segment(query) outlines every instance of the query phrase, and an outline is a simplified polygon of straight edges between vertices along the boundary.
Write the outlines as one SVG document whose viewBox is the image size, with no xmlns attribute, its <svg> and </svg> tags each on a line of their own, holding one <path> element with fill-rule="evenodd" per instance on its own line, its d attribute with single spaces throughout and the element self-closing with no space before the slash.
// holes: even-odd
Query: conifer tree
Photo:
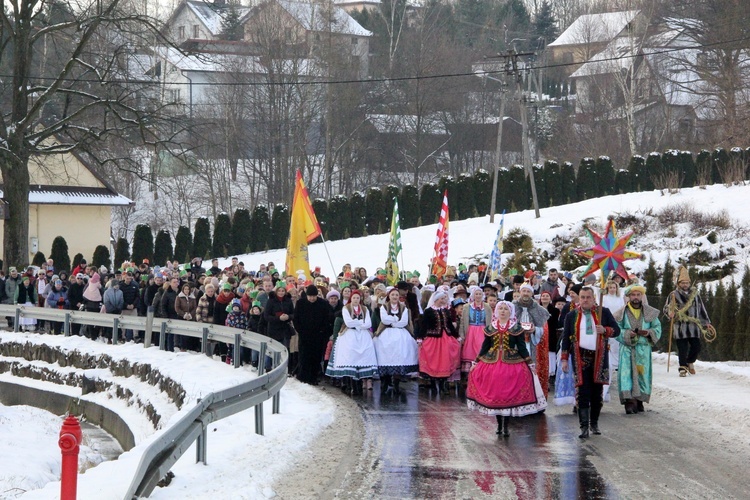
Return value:
<svg viewBox="0 0 750 500">
<path fill-rule="evenodd" d="M 72 266 L 71 271 L 72 273 L 72 270 L 79 266 L 80 262 L 84 259 L 84 257 L 81 253 L 77 253 L 73 258 L 71 265 Z"/>
<path fill-rule="evenodd" d="M 695 187 L 697 176 L 696 166 L 691 151 L 682 151 L 680 154 L 681 166 L 682 186 L 687 187 Z"/>
<path fill-rule="evenodd" d="M 537 50 L 541 50 L 558 37 L 559 33 L 557 26 L 557 20 L 554 15 L 551 3 L 547 0 L 543 0 L 538 12 L 533 22 L 533 35 L 536 42 L 533 47 Z"/>
<path fill-rule="evenodd" d="M 53 259 L 55 270 L 58 274 L 61 270 L 71 271 L 70 263 L 70 259 L 68 251 L 68 246 L 66 240 L 61 235 L 54 238 L 49 258 Z"/>
<path fill-rule="evenodd" d="M 708 184 L 712 183 L 711 179 L 713 162 L 710 151 L 705 150 L 701 150 L 697 156 L 696 161 L 696 185 L 701 184 L 708 183 Z"/>
<path fill-rule="evenodd" d="M 279 203 L 274 206 L 271 219 L 271 240 L 269 243 L 269 247 L 273 249 L 286 248 L 290 227 L 290 213 L 288 205 Z"/>
<path fill-rule="evenodd" d="M 361 237 L 365 235 L 366 221 L 366 200 L 364 194 L 358 191 L 352 194 L 349 200 L 349 235 L 352 237 Z"/>
<path fill-rule="evenodd" d="M 711 318 L 713 326 L 717 329 L 717 339 L 713 342 L 706 344 L 711 355 L 711 361 L 719 361 L 723 360 L 722 338 L 724 330 L 723 321 L 725 317 L 724 307 L 726 303 L 726 289 L 720 280 L 715 291 L 711 297 L 711 301 L 713 305 Z"/>
<path fill-rule="evenodd" d="M 576 182 L 577 182 L 574 168 L 572 163 L 565 161 L 561 168 L 561 179 L 563 194 L 566 200 L 566 203 L 571 203 L 579 201 L 577 197 Z"/>
<path fill-rule="evenodd" d="M 225 40 L 234 41 L 242 40 L 244 36 L 244 28 L 241 21 L 239 9 L 234 3 L 230 3 L 224 11 L 224 14 L 221 18 L 221 38 Z"/>
<path fill-rule="evenodd" d="M 212 248 L 211 230 L 209 221 L 207 217 L 199 217 L 196 221 L 193 236 L 191 256 L 195 257 L 198 256 L 205 258 L 210 255 Z M 215 258 L 221 255 L 215 254 Z"/>
<path fill-rule="evenodd" d="M 679 179 L 679 186 L 682 186 L 682 159 L 678 150 L 667 150 L 662 157 L 662 165 L 664 174 L 669 175 L 677 175 Z"/>
<path fill-rule="evenodd" d="M 465 172 L 460 174 L 456 183 L 456 202 L 456 208 L 458 212 L 457 217 L 462 220 L 474 217 L 475 211 L 475 199 L 474 184 L 472 176 L 468 173 Z"/>
<path fill-rule="evenodd" d="M 628 168 L 631 178 L 632 187 L 634 192 L 649 191 L 653 189 L 653 185 L 651 184 L 650 179 L 646 174 L 645 167 L 645 160 L 641 155 L 636 155 L 631 157 Z"/>
<path fill-rule="evenodd" d="M 135 228 L 132 250 L 132 256 L 136 263 L 139 264 L 145 259 L 149 259 L 149 262 L 153 261 L 153 236 L 150 226 L 144 224 L 140 224 Z"/>
<path fill-rule="evenodd" d="M 419 199 L 419 192 L 415 185 L 407 184 L 403 186 L 399 199 L 399 211 L 401 227 L 402 229 L 406 229 L 416 227 L 419 225 L 420 212 Z"/>
<path fill-rule="evenodd" d="M 105 245 L 99 245 L 95 248 L 92 259 L 91 264 L 92 265 L 98 268 L 104 266 L 108 269 L 112 268 L 111 267 L 110 251 Z M 125 260 L 121 261 L 125 263 Z"/>
<path fill-rule="evenodd" d="M 497 170 L 498 178 L 497 182 L 496 205 L 496 213 L 502 213 L 502 211 L 511 212 L 513 209 L 513 201 L 510 195 L 510 183 L 511 173 L 509 168 L 502 167 Z"/>
<path fill-rule="evenodd" d="M 167 261 L 171 261 L 173 256 L 173 251 L 171 237 L 168 231 L 162 229 L 157 232 L 154 244 L 154 265 L 164 265 Z M 177 260 L 181 261 L 181 257 L 176 256 Z"/>
<path fill-rule="evenodd" d="M 563 192 L 562 178 L 560 165 L 555 160 L 546 160 L 543 169 L 543 175 L 545 180 L 547 196 L 549 200 L 549 206 L 559 206 L 565 204 L 565 195 Z"/>
<path fill-rule="evenodd" d="M 734 340 L 733 355 L 733 359 L 739 361 L 747 361 L 750 354 L 750 336 L 748 330 L 750 323 L 750 267 L 745 266 L 743 277 L 740 285 L 741 295 L 735 320 L 735 326 L 736 334 Z"/>
<path fill-rule="evenodd" d="M 671 262 L 669 254 L 666 261 L 664 265 L 664 270 L 662 275 L 661 296 L 666 299 L 671 293 L 675 289 L 674 276 L 674 268 Z"/>
<path fill-rule="evenodd" d="M 128 240 L 123 237 L 117 239 L 115 250 L 115 261 L 121 263 L 130 260 L 130 253 Z"/>
<path fill-rule="evenodd" d="M 251 242 L 252 238 L 251 233 L 251 218 L 250 211 L 246 208 L 239 208 L 234 211 L 232 222 L 232 254 L 244 254 L 251 246 Z"/>
<path fill-rule="evenodd" d="M 615 194 L 622 194 L 629 193 L 633 191 L 632 179 L 631 175 L 629 171 L 625 169 L 619 169 L 615 174 Z"/>
<path fill-rule="evenodd" d="M 654 259 L 650 257 L 649 264 L 645 273 L 644 274 L 644 279 L 646 283 L 646 294 L 649 300 L 649 303 L 652 303 L 654 299 L 658 298 L 659 294 L 658 284 L 659 282 L 659 276 Z"/>
<path fill-rule="evenodd" d="M 543 170 L 543 164 L 534 164 L 532 167 L 534 177 L 538 203 L 540 208 L 545 208 L 549 206 L 549 200 L 547 192 L 547 185 Z M 527 189 L 531 197 L 531 180 L 530 176 L 527 180 Z M 533 207 L 533 196 L 531 199 L 531 207 Z"/>
<path fill-rule="evenodd" d="M 578 170 L 576 180 L 576 190 L 578 202 L 591 198 L 596 197 L 598 193 L 597 182 L 597 178 L 595 164 L 595 159 L 588 157 L 581 159 Z"/>
<path fill-rule="evenodd" d="M 383 213 L 387 210 L 384 203 L 382 190 L 372 187 L 367 191 L 366 200 L 366 213 L 365 217 L 366 221 L 366 228 L 368 236 L 369 235 L 379 234 L 385 229 L 380 227 L 384 219 Z"/>
<path fill-rule="evenodd" d="M 490 214 L 492 189 L 492 177 L 489 172 L 481 168 L 476 170 L 473 176 L 473 182 L 475 198 L 475 207 L 478 215 L 482 216 Z"/>
<path fill-rule="evenodd" d="M 530 206 L 530 195 L 528 191 L 528 181 L 525 174 L 525 168 L 521 165 L 513 165 L 509 170 L 508 188 L 509 192 L 509 200 L 512 204 L 514 211 L 520 211 L 528 209 Z"/>
<path fill-rule="evenodd" d="M 721 171 L 726 167 L 730 160 L 729 155 L 724 148 L 718 148 L 713 151 L 712 155 L 712 160 L 711 179 L 712 183 L 717 184 L 722 182 Z"/>
<path fill-rule="evenodd" d="M 596 161 L 595 169 L 596 171 L 597 191 L 599 196 L 603 196 L 610 195 L 615 193 L 615 171 L 609 156 L 599 156 Z"/>
<path fill-rule="evenodd" d="M 271 233 L 271 222 L 268 208 L 264 205 L 256 205 L 252 213 L 250 224 L 250 230 L 249 247 L 251 252 L 257 252 L 266 250 Z M 243 251 L 248 251 L 247 248 Z"/>
<path fill-rule="evenodd" d="M 650 181 L 651 189 L 654 189 L 664 174 L 664 170 L 661 155 L 657 152 L 652 152 L 647 156 L 645 166 L 646 175 Z"/>
<path fill-rule="evenodd" d="M 32 262 L 32 265 L 40 267 L 45 263 L 47 259 L 46 258 L 43 252 L 39 251 L 34 255 Z"/>
<path fill-rule="evenodd" d="M 436 184 L 430 182 L 423 184 L 423 185 L 420 191 L 420 207 L 421 225 L 430 225 L 437 222 L 439 216 L 442 197 L 442 193 Z"/>
<path fill-rule="evenodd" d="M 330 224 L 329 229 L 329 237 L 331 241 L 345 239 L 347 235 L 349 227 L 350 217 L 348 199 L 343 195 L 339 194 L 334 196 L 330 201 L 328 205 L 329 219 Z"/>
<path fill-rule="evenodd" d="M 312 201 L 313 209 L 319 224 L 321 228 L 322 236 L 323 238 L 328 239 L 329 237 L 329 224 L 328 203 L 325 199 L 321 198 L 317 198 Z M 313 241 L 323 240 L 319 238 Z"/>
<path fill-rule="evenodd" d="M 384 215 L 381 223 L 381 227 L 386 232 L 390 230 L 391 220 L 394 203 L 400 193 L 400 191 L 398 187 L 394 185 L 388 185 L 383 188 L 383 195 Z"/>
<path fill-rule="evenodd" d="M 719 342 L 719 348 L 721 355 L 721 360 L 732 360 L 735 336 L 737 336 L 736 329 L 736 317 L 738 306 L 738 299 L 737 288 L 733 278 L 726 290 L 725 300 L 722 309 L 722 315 L 720 320 L 721 330 L 715 342 Z"/>
<path fill-rule="evenodd" d="M 222 212 L 217 215 L 214 225 L 214 231 L 212 249 L 212 253 L 214 257 L 228 257 L 231 249 L 231 221 L 227 213 Z"/>
<path fill-rule="evenodd" d="M 181 262 L 185 263 L 190 262 L 193 258 L 198 257 L 202 259 L 206 258 L 206 253 L 202 254 L 191 254 L 193 238 L 190 231 L 190 229 L 186 226 L 179 226 L 175 239 L 174 254 L 174 258 Z"/>
</svg>

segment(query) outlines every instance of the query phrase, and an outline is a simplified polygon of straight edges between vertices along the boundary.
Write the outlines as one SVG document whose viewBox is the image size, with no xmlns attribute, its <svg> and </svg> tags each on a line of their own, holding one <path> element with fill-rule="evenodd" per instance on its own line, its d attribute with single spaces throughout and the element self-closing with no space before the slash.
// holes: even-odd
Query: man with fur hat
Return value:
<svg viewBox="0 0 750 500">
<path fill-rule="evenodd" d="M 687 269 L 682 265 L 678 271 L 677 287 L 670 295 L 664 308 L 664 312 L 673 322 L 673 328 L 671 333 L 677 344 L 679 360 L 679 377 L 685 377 L 688 373 L 695 374 L 694 364 L 701 349 L 700 336 L 710 324 L 710 319 L 696 287 L 691 287 L 691 281 Z"/>
<path fill-rule="evenodd" d="M 643 302 L 646 292 L 646 288 L 640 285 L 635 285 L 626 289 L 625 295 L 630 299 L 625 306 L 614 313 L 614 317 L 620 328 L 620 333 L 616 340 L 620 343 L 619 358 L 618 382 L 620 401 L 625 407 L 626 414 L 633 414 L 644 411 L 643 403 L 650 402 L 652 379 L 652 348 L 658 341 L 661 336 L 661 324 L 659 318 L 659 310 L 648 305 Z"/>
</svg>

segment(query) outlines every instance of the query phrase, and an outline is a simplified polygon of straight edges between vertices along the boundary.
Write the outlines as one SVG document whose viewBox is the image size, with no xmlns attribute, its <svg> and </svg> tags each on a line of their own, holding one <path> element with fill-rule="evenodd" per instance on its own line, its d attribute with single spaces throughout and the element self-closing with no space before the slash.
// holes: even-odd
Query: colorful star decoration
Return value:
<svg viewBox="0 0 750 500">
<path fill-rule="evenodd" d="M 591 259 L 582 277 L 592 275 L 598 270 L 602 270 L 602 283 L 612 270 L 627 281 L 628 277 L 627 271 L 624 266 L 624 261 L 639 258 L 642 254 L 626 250 L 626 246 L 634 234 L 633 230 L 619 237 L 616 230 L 614 219 L 609 219 L 605 234 L 601 235 L 586 226 L 583 227 L 593 242 L 593 246 L 585 249 L 573 249 L 574 253 Z"/>
</svg>

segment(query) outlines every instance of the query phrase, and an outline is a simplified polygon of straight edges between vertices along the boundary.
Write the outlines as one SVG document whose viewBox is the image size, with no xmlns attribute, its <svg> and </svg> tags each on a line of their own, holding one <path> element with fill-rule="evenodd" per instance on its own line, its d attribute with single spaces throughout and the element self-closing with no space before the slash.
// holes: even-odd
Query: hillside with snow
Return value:
<svg viewBox="0 0 750 500">
<path fill-rule="evenodd" d="M 587 223 L 595 230 L 603 230 L 608 217 L 616 217 L 618 232 L 636 231 L 628 248 L 643 254 L 643 259 L 626 262 L 630 271 L 642 276 L 652 257 L 660 270 L 668 258 L 674 263 L 688 263 L 708 275 L 733 275 L 738 282 L 748 261 L 750 213 L 742 208 L 750 207 L 750 185 L 736 186 L 713 185 L 703 188 L 690 188 L 671 194 L 656 191 L 609 196 L 561 206 L 541 209 L 541 218 L 535 219 L 533 210 L 510 213 L 505 216 L 505 236 L 514 228 L 522 228 L 531 235 L 535 247 L 549 255 L 548 264 L 559 266 L 561 252 L 570 246 L 590 247 L 590 239 L 585 236 L 582 227 Z M 324 275 L 331 276 L 339 273 L 344 264 L 363 267 L 371 274 L 385 263 L 388 247 L 389 233 L 327 242 L 330 261 L 323 243 L 309 245 L 310 267 L 320 266 Z M 448 263 L 454 265 L 486 259 L 496 238 L 500 215 L 492 225 L 487 216 L 450 222 Z M 402 270 L 417 270 L 425 277 L 433 251 L 437 224 L 402 230 Z M 274 262 L 278 269 L 284 269 L 285 248 L 238 256 L 247 269 L 257 269 L 261 263 Z M 220 259 L 220 266 L 228 265 L 229 259 Z M 504 264 L 512 254 L 504 254 Z"/>
</svg>

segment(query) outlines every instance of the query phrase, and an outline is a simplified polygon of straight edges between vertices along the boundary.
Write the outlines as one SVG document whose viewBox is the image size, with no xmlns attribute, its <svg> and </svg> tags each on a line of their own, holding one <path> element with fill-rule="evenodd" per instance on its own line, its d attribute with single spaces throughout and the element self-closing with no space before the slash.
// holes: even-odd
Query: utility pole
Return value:
<svg viewBox="0 0 750 500">
<path fill-rule="evenodd" d="M 519 53 L 514 49 L 510 49 L 504 54 L 500 54 L 495 57 L 504 58 L 504 64 L 505 74 L 509 76 L 515 76 L 516 82 L 516 91 L 519 98 L 522 127 L 522 140 L 523 166 L 529 177 L 532 194 L 533 204 L 536 218 L 540 218 L 540 214 L 533 170 L 531 166 L 531 162 L 528 133 L 528 119 L 526 107 L 527 99 L 524 93 L 522 85 L 524 68 L 519 68 L 519 57 L 534 56 L 535 52 Z M 502 116 L 501 121 L 498 127 L 498 141 L 496 149 L 496 162 L 491 205 L 490 221 L 494 223 L 495 208 L 495 200 L 497 191 L 498 173 L 500 166 L 500 139 L 502 131 Z M 504 99 L 501 103 L 501 115 L 504 111 Z"/>
<path fill-rule="evenodd" d="M 491 201 L 490 218 L 490 223 L 494 223 L 494 219 L 496 212 L 496 202 L 498 183 L 499 170 L 501 166 L 501 154 L 502 138 L 505 104 L 505 100 L 503 95 L 504 89 L 500 89 L 500 107 L 498 119 L 497 137 L 496 141 L 495 162 L 493 170 L 493 185 Z"/>
</svg>

